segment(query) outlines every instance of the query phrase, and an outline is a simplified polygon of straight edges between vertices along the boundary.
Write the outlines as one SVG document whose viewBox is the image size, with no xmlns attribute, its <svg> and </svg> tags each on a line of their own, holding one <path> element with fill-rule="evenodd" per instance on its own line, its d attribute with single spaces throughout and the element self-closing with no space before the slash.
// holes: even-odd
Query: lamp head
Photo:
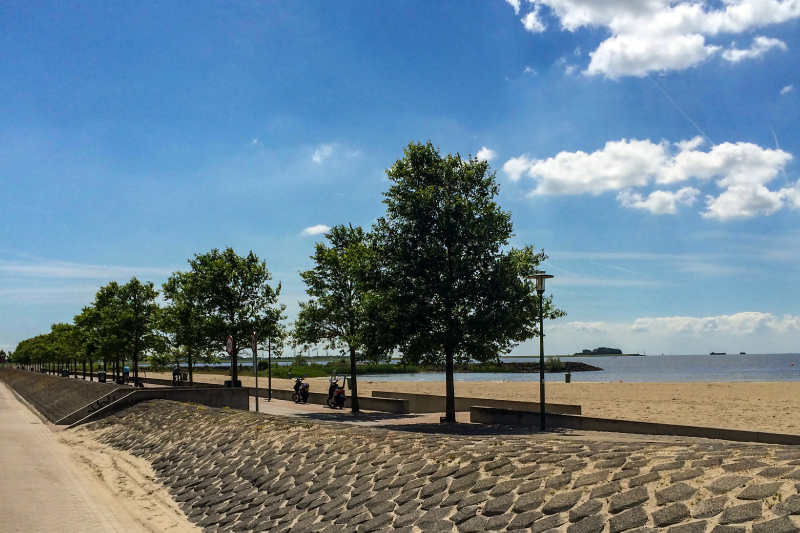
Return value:
<svg viewBox="0 0 800 533">
<path fill-rule="evenodd" d="M 547 274 L 543 271 L 537 271 L 528 279 L 535 279 L 536 283 L 536 290 L 539 295 L 543 294 L 545 290 L 545 280 L 555 276 Z"/>
</svg>

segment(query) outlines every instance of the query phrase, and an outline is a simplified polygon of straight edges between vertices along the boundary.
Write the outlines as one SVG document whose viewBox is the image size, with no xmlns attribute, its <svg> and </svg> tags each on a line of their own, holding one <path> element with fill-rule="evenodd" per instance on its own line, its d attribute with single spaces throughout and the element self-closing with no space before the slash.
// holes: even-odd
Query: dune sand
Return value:
<svg viewBox="0 0 800 533">
<path fill-rule="evenodd" d="M 546 400 L 557 403 L 581 405 L 584 416 L 757 431 L 800 434 L 800 382 L 757 383 L 753 382 L 726 383 L 547 383 Z M 487 381 L 483 382 L 455 382 L 456 396 L 480 397 L 524 401 L 539 401 L 539 381 L 527 382 Z M 369 395 L 374 390 L 394 391 L 444 395 L 444 382 L 397 381 L 383 382 L 359 378 L 359 395 Z M 309 378 L 312 391 L 327 392 L 327 378 Z M 221 383 L 227 378 L 221 375 L 195 374 L 195 381 Z M 273 389 L 290 389 L 294 381 L 273 379 Z M 254 377 L 241 374 L 242 385 L 254 387 Z M 267 379 L 259 377 L 259 387 L 266 387 Z M 167 379 L 171 379 L 170 374 L 160 374 Z"/>
</svg>

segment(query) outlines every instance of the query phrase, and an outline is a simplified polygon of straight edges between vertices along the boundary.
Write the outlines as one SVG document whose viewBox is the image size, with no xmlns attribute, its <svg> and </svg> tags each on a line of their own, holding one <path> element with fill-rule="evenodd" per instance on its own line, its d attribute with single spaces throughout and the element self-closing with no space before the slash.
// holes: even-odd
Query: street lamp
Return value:
<svg viewBox="0 0 800 533">
<path fill-rule="evenodd" d="M 539 298 L 539 332 L 540 344 L 539 349 L 540 371 L 540 427 L 541 431 L 545 431 L 545 394 L 544 357 L 543 340 L 544 336 L 543 331 L 543 294 L 545 291 L 545 280 L 554 277 L 542 271 L 536 271 L 530 278 L 536 280 L 536 288 Z"/>
</svg>

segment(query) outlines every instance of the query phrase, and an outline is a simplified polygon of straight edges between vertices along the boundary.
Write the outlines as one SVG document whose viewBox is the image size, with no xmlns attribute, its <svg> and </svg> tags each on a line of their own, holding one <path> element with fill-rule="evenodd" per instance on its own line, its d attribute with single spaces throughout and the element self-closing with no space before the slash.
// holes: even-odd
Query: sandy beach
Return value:
<svg viewBox="0 0 800 533">
<path fill-rule="evenodd" d="M 585 416 L 735 429 L 800 434 L 800 382 L 780 382 L 760 383 L 738 382 L 727 383 L 547 383 L 546 400 L 556 403 L 581 405 Z M 457 396 L 480 397 L 525 401 L 539 401 L 539 382 L 517 382 L 487 381 L 483 382 L 456 382 L 455 388 Z M 401 381 L 383 382 L 360 378 L 359 383 L 359 395 L 370 395 L 373 390 L 379 390 L 444 395 L 444 382 Z M 312 391 L 327 392 L 327 378 L 308 379 Z M 222 384 L 226 377 L 221 375 L 195 374 L 195 380 Z M 273 379 L 273 389 L 291 389 L 293 380 Z M 241 374 L 242 385 L 254 387 L 254 377 Z M 171 380 L 171 374 L 148 375 Z M 267 387 L 266 378 L 259 378 L 259 387 Z"/>
</svg>

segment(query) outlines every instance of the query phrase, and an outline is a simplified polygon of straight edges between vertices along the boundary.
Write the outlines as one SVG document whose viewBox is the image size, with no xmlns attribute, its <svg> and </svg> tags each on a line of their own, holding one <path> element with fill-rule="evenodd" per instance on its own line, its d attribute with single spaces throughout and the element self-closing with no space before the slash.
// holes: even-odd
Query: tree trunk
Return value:
<svg viewBox="0 0 800 533">
<path fill-rule="evenodd" d="M 358 413 L 360 410 L 359 406 L 357 386 L 356 367 L 356 352 L 354 346 L 349 346 L 350 352 L 351 381 L 351 407 L 353 413 Z"/>
<path fill-rule="evenodd" d="M 89 359 L 89 373 L 90 381 L 94 381 L 93 376 L 93 361 L 91 357 Z"/>
<path fill-rule="evenodd" d="M 233 348 L 231 356 L 231 386 L 234 387 L 238 378 L 238 348 L 235 338 L 233 344 Z"/>
<path fill-rule="evenodd" d="M 191 386 L 193 383 L 193 372 L 192 357 L 192 353 L 191 349 L 187 349 L 187 364 L 188 366 L 189 382 Z"/>
<path fill-rule="evenodd" d="M 454 356 L 452 348 L 449 341 L 445 347 L 446 352 L 445 354 L 446 362 L 445 366 L 446 378 L 446 404 L 445 421 L 454 423 L 456 420 L 454 384 Z"/>
</svg>

